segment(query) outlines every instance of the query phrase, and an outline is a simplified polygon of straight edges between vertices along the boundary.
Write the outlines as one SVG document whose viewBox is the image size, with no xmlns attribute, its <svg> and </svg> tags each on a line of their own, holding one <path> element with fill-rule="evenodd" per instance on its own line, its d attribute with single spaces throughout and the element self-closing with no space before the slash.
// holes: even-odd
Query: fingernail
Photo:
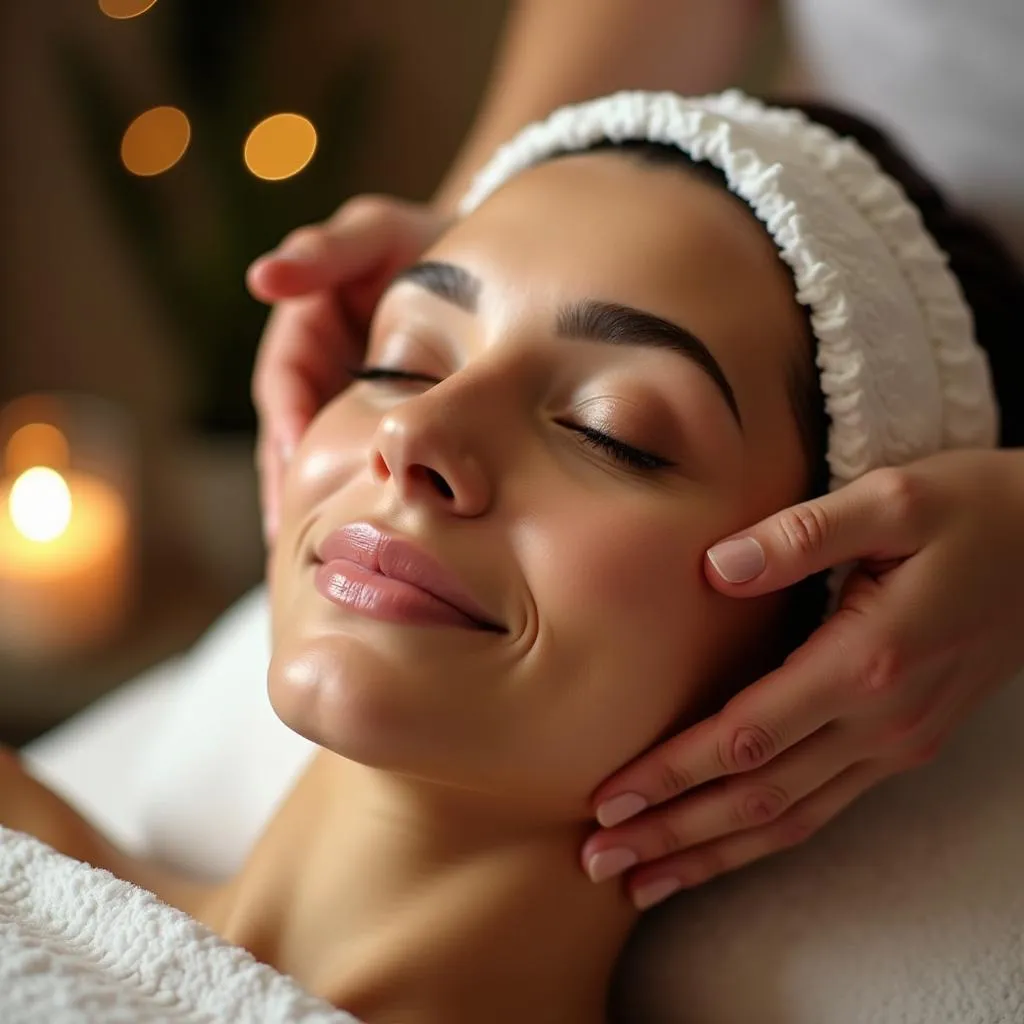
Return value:
<svg viewBox="0 0 1024 1024">
<path fill-rule="evenodd" d="M 294 455 L 296 446 L 293 440 L 287 439 L 282 439 L 278 445 L 279 455 L 283 465 L 287 467 Z"/>
<path fill-rule="evenodd" d="M 614 826 L 636 815 L 648 807 L 647 801 L 637 793 L 624 793 L 609 799 L 600 804 L 596 810 L 596 817 L 600 825 L 607 828 Z"/>
<path fill-rule="evenodd" d="M 638 862 L 638 855 L 631 850 L 624 848 L 614 848 L 596 853 L 589 858 L 587 865 L 587 871 L 592 881 L 598 883 L 620 874 Z"/>
<path fill-rule="evenodd" d="M 637 909 L 643 911 L 663 901 L 681 889 L 681 885 L 677 880 L 670 878 L 663 878 L 639 887 L 633 892 L 633 902 Z"/>
<path fill-rule="evenodd" d="M 306 264 L 314 262 L 315 257 L 311 254 L 306 254 L 299 252 L 277 251 L 273 251 L 264 258 L 278 262 L 286 262 L 296 264 Z"/>
<path fill-rule="evenodd" d="M 762 573 L 766 565 L 765 553 L 759 542 L 750 536 L 726 541 L 708 550 L 708 557 L 721 577 L 728 583 L 742 583 L 753 579 Z"/>
<path fill-rule="evenodd" d="M 279 259 L 298 262 L 302 262 L 314 260 L 322 253 L 322 245 L 310 239 L 303 239 L 280 247 L 271 251 L 268 255 L 275 259 Z"/>
</svg>

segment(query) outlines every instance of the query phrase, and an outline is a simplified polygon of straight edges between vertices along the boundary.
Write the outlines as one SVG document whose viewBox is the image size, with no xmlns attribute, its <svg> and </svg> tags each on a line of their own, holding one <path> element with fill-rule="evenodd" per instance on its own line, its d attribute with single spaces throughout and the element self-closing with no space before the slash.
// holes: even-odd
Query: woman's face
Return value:
<svg viewBox="0 0 1024 1024">
<path fill-rule="evenodd" d="M 324 747 L 363 763 L 535 805 L 555 815 L 584 816 L 587 798 L 600 781 L 714 699 L 763 649 L 777 620 L 780 599 L 729 600 L 712 591 L 703 574 L 703 553 L 711 543 L 802 497 L 809 476 L 787 387 L 794 367 L 809 359 L 805 327 L 774 245 L 738 200 L 676 168 L 647 167 L 614 152 L 557 159 L 520 175 L 454 228 L 380 301 L 365 364 L 413 376 L 357 381 L 320 412 L 292 462 L 271 573 L 274 635 L 269 695 L 283 722 Z M 470 618 L 423 594 L 423 586 L 471 612 Z"/>
</svg>

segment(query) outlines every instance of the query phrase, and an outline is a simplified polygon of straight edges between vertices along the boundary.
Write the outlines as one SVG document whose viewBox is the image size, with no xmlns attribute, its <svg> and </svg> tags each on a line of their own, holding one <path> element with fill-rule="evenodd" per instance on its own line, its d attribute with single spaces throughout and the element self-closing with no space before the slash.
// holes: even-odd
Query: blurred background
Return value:
<svg viewBox="0 0 1024 1024">
<path fill-rule="evenodd" d="M 507 5 L 503 0 L 304 0 L 5 0 L 0 6 L 0 115 L 5 156 L 0 166 L 0 229 L 6 250 L 0 287 L 0 698 L 0 742 L 21 745 L 150 665 L 188 647 L 220 612 L 261 579 L 264 560 L 253 463 L 254 415 L 249 398 L 250 368 L 266 312 L 243 288 L 244 267 L 295 226 L 325 217 L 347 196 L 367 190 L 427 199 L 460 144 L 484 84 Z"/>
</svg>

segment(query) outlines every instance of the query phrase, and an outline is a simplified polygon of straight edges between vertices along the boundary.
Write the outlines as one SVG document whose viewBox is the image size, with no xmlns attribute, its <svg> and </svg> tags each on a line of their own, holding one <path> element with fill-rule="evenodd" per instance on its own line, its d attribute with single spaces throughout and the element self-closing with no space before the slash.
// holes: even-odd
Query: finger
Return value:
<svg viewBox="0 0 1024 1024">
<path fill-rule="evenodd" d="M 892 773 L 892 767 L 884 762 L 873 761 L 852 766 L 827 784 L 814 792 L 779 818 L 765 825 L 732 834 L 724 838 L 635 871 L 629 878 L 628 887 L 633 903 L 641 910 L 647 909 L 681 889 L 695 886 L 771 854 L 796 846 L 814 834 L 867 790 Z"/>
<path fill-rule="evenodd" d="M 272 432 L 266 429 L 260 432 L 257 449 L 257 463 L 263 521 L 264 539 L 269 547 L 276 539 L 280 518 L 280 509 L 286 472 L 305 429 L 312 417 L 303 415 L 290 418 L 286 416 L 279 417 Z"/>
<path fill-rule="evenodd" d="M 608 828 L 650 807 L 655 806 L 714 779 L 758 768 L 858 705 L 858 679 L 862 658 L 850 653 L 864 647 L 863 631 L 853 629 L 840 613 L 819 629 L 785 664 L 744 689 L 716 714 L 657 747 L 616 774 L 596 791 L 593 801 L 598 822 Z"/>
<path fill-rule="evenodd" d="M 324 237 L 322 243 L 304 248 L 274 250 L 257 258 L 246 271 L 246 284 L 251 294 L 259 300 L 271 303 L 342 285 L 370 269 L 373 255 L 364 249 L 365 239 L 332 237 L 321 231 Z"/>
<path fill-rule="evenodd" d="M 257 258 L 248 269 L 246 280 L 252 294 L 263 301 L 272 302 L 338 286 L 367 274 L 386 259 L 394 245 L 395 205 L 362 201 L 346 203 L 327 224 L 306 226 L 291 232 L 276 249 Z"/>
<path fill-rule="evenodd" d="M 909 467 L 878 469 L 827 495 L 782 510 L 745 531 L 719 542 L 706 552 L 705 571 L 708 580 L 719 592 L 738 597 L 756 596 L 786 587 L 818 572 L 856 560 L 886 561 L 906 558 L 924 546 L 923 528 L 929 517 L 931 499 L 927 487 Z"/>
<path fill-rule="evenodd" d="M 730 834 L 762 826 L 783 816 L 788 810 L 865 757 L 865 740 L 852 731 L 828 726 L 756 772 L 748 772 L 705 788 L 616 828 L 596 833 L 583 846 L 583 864 L 594 881 L 599 881 L 628 865 L 660 861 L 691 848 L 701 846 Z"/>
<path fill-rule="evenodd" d="M 297 339 L 305 338 L 305 345 L 316 344 L 317 331 L 310 331 L 310 320 L 303 318 L 303 311 L 283 310 L 288 316 L 268 326 L 253 376 L 253 400 L 260 417 L 260 429 L 257 444 L 257 460 L 265 541 L 270 545 L 276 537 L 279 518 L 279 507 L 285 470 L 309 423 L 333 392 L 344 385 L 343 360 L 337 356 L 338 368 L 317 364 L 326 362 L 329 352 L 310 353 L 293 348 Z"/>
<path fill-rule="evenodd" d="M 257 355 L 253 373 L 252 396 L 264 430 L 295 446 L 311 419 L 328 399 L 338 392 L 346 382 L 348 368 L 360 359 L 362 341 L 355 338 L 334 298 L 328 294 L 320 293 L 309 297 L 280 304 L 271 313 Z"/>
<path fill-rule="evenodd" d="M 292 240 L 286 240 L 280 248 L 257 258 L 247 270 L 246 283 L 253 296 L 263 301 L 274 302 L 333 287 L 365 272 L 380 248 L 367 233 L 336 235 L 322 228 L 305 228 Z"/>
<path fill-rule="evenodd" d="M 280 506 L 283 488 L 283 478 L 286 467 L 286 457 L 281 447 L 277 442 L 262 435 L 258 443 L 257 455 L 258 473 L 260 489 L 264 539 L 267 547 L 272 547 L 276 539 L 280 521 Z"/>
</svg>

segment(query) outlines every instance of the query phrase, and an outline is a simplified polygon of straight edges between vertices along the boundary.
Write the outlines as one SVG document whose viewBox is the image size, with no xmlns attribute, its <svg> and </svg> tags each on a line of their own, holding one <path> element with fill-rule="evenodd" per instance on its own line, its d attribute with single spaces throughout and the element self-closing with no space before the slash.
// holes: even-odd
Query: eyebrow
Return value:
<svg viewBox="0 0 1024 1024">
<path fill-rule="evenodd" d="M 558 337 L 620 345 L 662 348 L 674 351 L 698 366 L 715 384 L 741 431 L 744 426 L 734 391 L 721 366 L 705 343 L 690 331 L 666 319 L 627 305 L 587 299 L 575 303 L 559 312 L 556 323 Z M 439 261 L 424 261 L 403 269 L 391 283 L 408 282 L 418 286 L 470 313 L 477 311 L 482 284 L 479 278 L 459 266 Z"/>
<path fill-rule="evenodd" d="M 618 344 L 671 349 L 698 365 L 717 387 L 742 432 L 742 420 L 734 392 L 721 366 L 704 343 L 693 333 L 665 319 L 629 306 L 587 299 L 577 303 L 559 313 L 557 320 L 557 334 L 562 337 Z"/>
<path fill-rule="evenodd" d="M 412 283 L 428 291 L 470 313 L 476 313 L 482 284 L 479 278 L 457 265 L 438 261 L 423 261 L 404 269 L 397 274 L 391 282 L 392 287 L 401 282 Z"/>
</svg>

